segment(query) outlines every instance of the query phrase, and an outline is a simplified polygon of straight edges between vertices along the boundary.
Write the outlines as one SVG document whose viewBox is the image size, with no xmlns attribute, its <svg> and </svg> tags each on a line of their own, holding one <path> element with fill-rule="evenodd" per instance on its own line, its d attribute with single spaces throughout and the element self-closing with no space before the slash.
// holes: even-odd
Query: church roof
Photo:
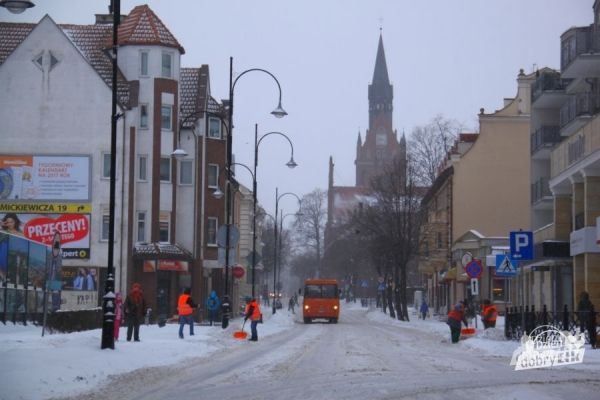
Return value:
<svg viewBox="0 0 600 400">
<path fill-rule="evenodd" d="M 378 47 L 373 78 L 372 85 L 389 85 L 389 80 L 387 67 L 383 43 L 382 35 L 380 34 Z"/>
<path fill-rule="evenodd" d="M 368 189 L 367 187 L 333 186 L 332 188 L 333 194 L 333 214 L 332 216 L 334 221 L 339 221 L 345 219 L 352 212 L 359 207 L 359 203 L 367 205 L 371 203 L 372 198 L 368 194 Z"/>
</svg>

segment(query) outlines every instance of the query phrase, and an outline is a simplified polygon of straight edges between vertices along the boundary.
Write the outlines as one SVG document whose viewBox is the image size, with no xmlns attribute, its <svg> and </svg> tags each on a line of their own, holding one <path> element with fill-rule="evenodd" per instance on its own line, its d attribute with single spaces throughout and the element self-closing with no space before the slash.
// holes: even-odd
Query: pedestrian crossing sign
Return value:
<svg viewBox="0 0 600 400">
<path fill-rule="evenodd" d="M 496 255 L 496 276 L 501 277 L 512 277 L 516 276 L 517 272 L 517 268 L 516 261 L 511 259 L 509 255 L 501 254 L 503 255 Z"/>
</svg>

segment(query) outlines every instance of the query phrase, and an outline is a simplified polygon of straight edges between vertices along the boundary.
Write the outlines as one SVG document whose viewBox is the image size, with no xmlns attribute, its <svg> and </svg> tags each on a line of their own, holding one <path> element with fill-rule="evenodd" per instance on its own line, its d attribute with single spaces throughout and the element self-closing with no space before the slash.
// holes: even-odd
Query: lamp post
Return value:
<svg viewBox="0 0 600 400">
<path fill-rule="evenodd" d="M 276 83 L 279 91 L 279 99 L 277 108 L 270 113 L 279 118 L 284 117 L 288 113 L 282 108 L 281 101 L 282 93 L 280 84 L 276 77 L 270 72 L 264 69 L 257 68 L 253 68 L 246 70 L 241 73 L 233 80 L 233 57 L 230 57 L 230 74 L 229 97 L 229 126 L 227 138 L 227 180 L 231 180 L 232 150 L 232 136 L 233 126 L 234 92 L 235 86 L 240 78 L 250 72 L 262 72 L 271 76 Z M 226 222 L 226 239 L 225 258 L 226 262 L 225 269 L 225 294 L 228 295 L 229 287 L 228 279 L 229 273 L 229 255 L 230 235 L 231 195 L 230 185 L 227 185 L 226 192 L 226 214 L 225 218 Z"/>
<path fill-rule="evenodd" d="M 103 321 L 101 349 L 109 348 L 114 350 L 114 325 L 115 309 L 114 300 L 115 296 L 114 291 L 114 241 L 115 215 L 116 177 L 116 151 L 117 121 L 120 117 L 117 114 L 117 72 L 118 66 L 117 62 L 118 42 L 118 27 L 120 23 L 120 0 L 111 0 L 109 8 L 113 16 L 113 35 L 112 58 L 112 102 L 111 125 L 110 179 L 109 222 L 108 245 L 107 276 L 105 282 L 103 301 Z"/>
<path fill-rule="evenodd" d="M 256 215 L 257 193 L 257 183 L 256 179 L 257 171 L 259 146 L 263 139 L 272 135 L 279 135 L 284 137 L 289 142 L 291 149 L 291 158 L 286 165 L 292 169 L 298 165 L 294 160 L 294 153 L 293 144 L 289 137 L 283 133 L 279 132 L 270 132 L 265 134 L 258 138 L 258 125 L 255 123 L 255 135 L 254 158 L 253 203 L 254 210 L 253 211 L 254 218 L 253 223 L 254 235 L 253 233 L 252 254 L 252 297 L 255 298 L 255 278 L 256 256 L 256 233 L 255 229 L 256 225 Z"/>
<path fill-rule="evenodd" d="M 274 289 L 274 293 L 273 314 L 277 313 L 276 312 L 276 305 L 275 301 L 277 298 L 277 273 L 276 269 L 277 265 L 277 254 L 278 232 L 277 220 L 278 210 L 278 203 L 281 198 L 287 195 L 295 196 L 298 201 L 299 205 L 299 209 L 301 209 L 301 200 L 299 196 L 292 192 L 286 192 L 280 195 L 278 193 L 278 188 L 276 188 L 275 216 L 274 233 L 274 257 L 273 261 Z"/>
<path fill-rule="evenodd" d="M 33 2 L 26 0 L 0 0 L 0 6 L 8 9 L 8 11 L 14 14 L 20 14 L 27 9 L 36 6 Z"/>
</svg>

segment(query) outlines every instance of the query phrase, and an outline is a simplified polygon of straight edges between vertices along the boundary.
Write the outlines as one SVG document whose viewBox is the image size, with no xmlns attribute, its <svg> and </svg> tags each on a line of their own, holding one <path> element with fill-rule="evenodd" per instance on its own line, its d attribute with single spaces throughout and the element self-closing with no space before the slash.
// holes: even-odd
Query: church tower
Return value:
<svg viewBox="0 0 600 400">
<path fill-rule="evenodd" d="M 385 165 L 390 164 L 397 156 L 406 159 L 406 147 L 404 138 L 399 144 L 397 137 L 397 133 L 393 128 L 392 116 L 393 112 L 393 87 L 390 83 L 388 73 L 383 44 L 382 34 L 380 34 L 372 82 L 368 88 L 369 112 L 369 127 L 365 134 L 364 142 L 358 134 L 357 151 L 355 163 L 356 167 L 356 186 L 363 187 L 369 186 L 370 180 L 383 172 Z"/>
</svg>

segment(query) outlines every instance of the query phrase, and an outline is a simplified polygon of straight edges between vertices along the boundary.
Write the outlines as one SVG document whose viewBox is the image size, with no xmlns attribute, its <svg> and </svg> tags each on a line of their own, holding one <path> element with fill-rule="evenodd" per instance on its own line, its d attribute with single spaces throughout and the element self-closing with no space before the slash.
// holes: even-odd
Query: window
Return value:
<svg viewBox="0 0 600 400">
<path fill-rule="evenodd" d="M 170 182 L 171 180 L 171 158 L 169 157 L 161 157 L 160 162 L 160 181 L 163 182 Z"/>
<path fill-rule="evenodd" d="M 384 133 L 386 132 L 380 131 L 382 132 L 378 132 L 376 136 L 376 145 L 379 146 L 386 146 L 387 144 L 387 135 Z"/>
<path fill-rule="evenodd" d="M 161 108 L 161 129 L 166 130 L 170 130 L 172 129 L 171 116 L 171 112 L 172 108 L 170 105 L 164 106 L 164 104 Z"/>
<path fill-rule="evenodd" d="M 162 53 L 162 69 L 161 76 L 167 78 L 171 78 L 172 76 L 172 55 L 169 53 Z"/>
<path fill-rule="evenodd" d="M 218 186 L 219 164 L 208 164 L 208 175 L 207 179 L 209 188 L 215 188 L 215 190 Z"/>
<path fill-rule="evenodd" d="M 146 104 L 140 104 L 140 112 L 139 119 L 140 117 L 139 125 L 141 129 L 147 129 L 148 127 L 148 105 Z"/>
<path fill-rule="evenodd" d="M 139 155 L 138 158 L 138 181 L 147 181 L 147 156 L 145 155 Z"/>
<path fill-rule="evenodd" d="M 160 221 L 159 224 L 159 241 L 162 242 L 169 242 L 169 228 L 170 224 L 169 221 Z"/>
<path fill-rule="evenodd" d="M 207 229 L 207 239 L 206 241 L 207 245 L 212 246 L 216 246 L 217 244 L 217 227 L 218 219 L 214 217 L 210 217 L 208 218 Z"/>
<path fill-rule="evenodd" d="M 182 160 L 179 164 L 179 185 L 193 185 L 193 165 L 192 160 Z"/>
<path fill-rule="evenodd" d="M 102 178 L 110 178 L 111 155 L 110 153 L 103 153 L 102 156 Z"/>
<path fill-rule="evenodd" d="M 216 118 L 209 118 L 209 132 L 208 137 L 212 138 L 221 139 L 221 120 L 220 120 Z"/>
<path fill-rule="evenodd" d="M 146 222 L 146 212 L 142 211 L 137 213 L 137 242 L 145 242 L 146 234 L 145 236 Z"/>
<path fill-rule="evenodd" d="M 140 75 L 143 76 L 148 76 L 148 59 L 149 55 L 147 51 L 142 51 L 140 54 Z"/>
<path fill-rule="evenodd" d="M 492 302 L 498 301 L 503 302 L 507 302 L 509 301 L 508 297 L 510 292 L 510 279 L 493 278 L 492 283 Z"/>
<path fill-rule="evenodd" d="M 439 249 L 443 248 L 442 232 L 437 232 L 436 237 L 437 244 L 437 248 Z"/>
<path fill-rule="evenodd" d="M 101 241 L 108 241 L 109 237 L 109 223 L 110 217 L 108 213 L 109 212 L 107 212 L 102 215 L 101 233 L 100 238 L 101 236 Z"/>
</svg>

